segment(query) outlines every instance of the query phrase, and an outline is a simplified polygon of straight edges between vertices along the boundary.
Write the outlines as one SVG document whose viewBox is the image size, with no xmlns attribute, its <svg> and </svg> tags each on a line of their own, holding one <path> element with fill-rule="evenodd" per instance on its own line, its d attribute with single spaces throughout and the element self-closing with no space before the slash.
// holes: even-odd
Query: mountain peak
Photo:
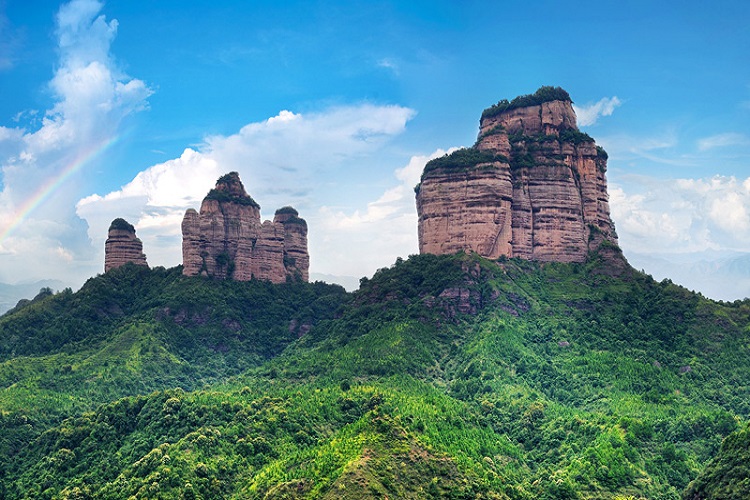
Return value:
<svg viewBox="0 0 750 500">
<path fill-rule="evenodd" d="M 572 100 L 568 92 L 560 87 L 546 86 L 541 86 L 535 93 L 519 96 L 510 101 L 504 98 L 494 105 L 486 109 L 482 113 L 482 119 L 489 118 L 514 109 L 527 107 L 538 106 L 543 104 L 556 101 L 565 102 L 572 104 Z"/>
<path fill-rule="evenodd" d="M 215 188 L 211 189 L 205 198 L 207 200 L 215 200 L 221 202 L 228 202 L 251 206 L 259 209 L 260 205 L 247 193 L 242 182 L 237 172 L 231 172 L 224 175 L 218 179 Z"/>
<path fill-rule="evenodd" d="M 557 135 L 566 130 L 578 130 L 575 112 L 572 107 L 572 101 L 568 93 L 560 87 L 542 87 L 533 94 L 519 96 L 510 101 L 502 100 L 483 111 L 480 122 L 480 133 L 479 140 L 500 129 L 505 130 L 510 135 L 518 134 L 531 135 Z"/>
<path fill-rule="evenodd" d="M 260 207 L 245 190 L 237 172 L 231 172 L 219 178 L 215 186 L 204 199 L 198 213 L 193 209 L 187 209 L 182 223 L 183 243 L 183 273 L 188 276 L 201 275 L 223 279 L 233 279 L 241 281 L 260 279 L 281 283 L 288 281 L 308 281 L 309 256 L 307 246 L 307 226 L 296 210 L 288 206 L 278 210 L 273 221 L 261 222 Z"/>
<path fill-rule="evenodd" d="M 122 218 L 117 218 L 112 221 L 108 230 L 108 237 L 105 243 L 105 272 L 122 266 L 129 262 L 137 265 L 148 266 L 146 256 L 143 252 L 143 246 L 141 240 L 136 237 L 136 231 L 134 226 Z"/>
<path fill-rule="evenodd" d="M 609 211 L 606 175 L 607 153 L 595 144 L 594 139 L 579 130 L 569 94 L 559 87 L 542 87 L 536 93 L 502 101 L 482 112 L 479 136 L 475 145 L 427 162 L 417 190 L 418 229 L 420 253 L 450 254 L 460 251 L 470 251 L 491 259 L 503 256 L 543 261 L 582 262 L 606 240 L 617 247 L 617 239 Z"/>
</svg>

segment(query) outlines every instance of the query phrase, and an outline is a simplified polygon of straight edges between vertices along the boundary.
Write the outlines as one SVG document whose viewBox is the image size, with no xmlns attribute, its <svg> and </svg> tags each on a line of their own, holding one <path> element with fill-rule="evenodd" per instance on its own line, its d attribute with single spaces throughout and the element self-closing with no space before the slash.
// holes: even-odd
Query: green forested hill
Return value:
<svg viewBox="0 0 750 500">
<path fill-rule="evenodd" d="M 743 428 L 727 437 L 722 444 L 719 454 L 706 466 L 697 479 L 691 482 L 684 496 L 687 500 L 744 500 L 750 497 L 750 427 L 744 426 Z"/>
<path fill-rule="evenodd" d="M 68 291 L 41 298 L 0 318 L 0 489 L 5 498 L 563 498 L 680 498 L 692 479 L 694 487 L 715 468 L 723 438 L 744 427 L 750 412 L 750 301 L 718 304 L 668 282 L 659 283 L 627 266 L 614 251 L 583 264 L 539 264 L 511 259 L 494 263 L 474 256 L 416 256 L 379 271 L 353 294 L 323 283 L 274 285 L 261 282 L 240 283 L 181 277 L 179 269 L 147 269 L 129 265 L 90 280 L 77 294 Z M 747 440 L 733 439 L 734 446 L 747 447 Z"/>
<path fill-rule="evenodd" d="M 351 300 L 342 287 L 320 283 L 293 283 L 278 285 L 260 281 L 242 283 L 184 278 L 179 268 L 150 270 L 141 266 L 128 265 L 89 280 L 77 294 L 67 290 L 55 295 L 39 294 L 41 298 L 0 318 L 0 382 L 3 410 L 40 411 L 40 417 L 47 420 L 85 410 L 127 395 L 147 394 L 156 389 L 177 388 L 194 390 L 257 366 L 276 356 L 301 335 L 322 320 L 332 318 Z"/>
</svg>

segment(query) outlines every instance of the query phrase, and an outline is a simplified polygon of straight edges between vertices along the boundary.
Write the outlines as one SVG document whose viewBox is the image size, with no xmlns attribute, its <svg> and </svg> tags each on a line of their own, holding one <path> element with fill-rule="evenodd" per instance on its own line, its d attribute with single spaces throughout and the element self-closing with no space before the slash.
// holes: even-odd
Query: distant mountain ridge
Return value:
<svg viewBox="0 0 750 500">
<path fill-rule="evenodd" d="M 29 283 L 10 284 L 4 283 L 0 283 L 0 315 L 16 306 L 19 300 L 24 299 L 31 299 L 43 288 L 49 288 L 54 291 L 62 290 L 66 286 L 65 283 L 59 280 L 42 280 Z"/>
<path fill-rule="evenodd" d="M 644 269 L 658 280 L 669 279 L 689 289 L 699 291 L 706 296 L 716 300 L 732 301 L 750 297 L 750 254 L 741 254 L 715 255 L 707 253 L 699 254 L 663 254 L 649 255 L 627 252 L 628 259 L 635 268 Z"/>
</svg>

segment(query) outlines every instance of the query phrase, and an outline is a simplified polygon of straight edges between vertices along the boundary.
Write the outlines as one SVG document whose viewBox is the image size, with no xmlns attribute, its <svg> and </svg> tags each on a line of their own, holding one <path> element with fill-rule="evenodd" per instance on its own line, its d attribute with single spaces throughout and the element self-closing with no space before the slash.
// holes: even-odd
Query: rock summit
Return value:
<svg viewBox="0 0 750 500">
<path fill-rule="evenodd" d="M 542 87 L 535 93 L 500 102 L 482 112 L 479 135 L 474 147 L 462 149 L 427 163 L 416 191 L 420 253 L 450 254 L 460 251 L 472 251 L 487 258 L 496 259 L 502 256 L 541 261 L 581 262 L 605 241 L 617 246 L 617 237 L 610 217 L 606 177 L 607 154 L 592 138 L 578 129 L 571 99 L 567 92 L 558 87 Z"/>
<path fill-rule="evenodd" d="M 307 224 L 293 207 L 284 207 L 276 211 L 274 220 L 261 223 L 260 206 L 246 191 L 237 173 L 232 172 L 219 178 L 214 189 L 210 190 L 202 203 L 199 212 L 188 208 L 182 222 L 183 245 L 183 274 L 190 276 L 201 275 L 217 278 L 244 281 L 255 279 L 268 280 L 275 283 L 290 281 L 308 281 L 309 257 L 307 246 Z"/>
<path fill-rule="evenodd" d="M 108 230 L 108 237 L 105 243 L 105 272 L 120 267 L 129 262 L 139 265 L 148 266 L 145 254 L 143 252 L 143 246 L 141 240 L 136 237 L 136 231 L 133 225 L 121 218 L 117 218 L 112 221 Z"/>
</svg>

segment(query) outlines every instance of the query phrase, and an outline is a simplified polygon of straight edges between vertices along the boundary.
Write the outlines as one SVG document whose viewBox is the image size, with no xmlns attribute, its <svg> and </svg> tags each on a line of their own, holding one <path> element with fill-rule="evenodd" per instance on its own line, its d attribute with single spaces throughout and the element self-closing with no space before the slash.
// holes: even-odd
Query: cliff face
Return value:
<svg viewBox="0 0 750 500">
<path fill-rule="evenodd" d="M 274 220 L 261 223 L 260 207 L 246 192 L 236 171 L 222 177 L 204 199 L 198 213 L 193 209 L 187 210 L 182 223 L 183 243 L 183 274 L 190 276 L 199 275 L 244 281 L 255 278 L 280 283 L 290 280 L 308 280 L 309 257 L 307 249 L 307 226 L 305 221 L 299 217 L 297 211 L 290 207 L 279 209 Z"/>
<path fill-rule="evenodd" d="M 617 245 L 617 238 L 609 213 L 606 173 L 607 154 L 590 137 L 578 130 L 571 100 L 567 93 L 559 88 L 543 87 L 535 94 L 501 102 L 485 111 L 482 116 L 478 140 L 474 146 L 427 163 L 417 190 L 418 229 L 420 253 L 449 254 L 462 250 L 471 251 L 492 259 L 504 256 L 543 261 L 581 262 L 605 240 Z"/>
<path fill-rule="evenodd" d="M 133 226 L 123 219 L 118 218 L 112 221 L 108 231 L 108 237 L 105 243 L 105 273 L 111 269 L 117 268 L 129 262 L 139 265 L 148 266 L 141 240 L 136 237 L 134 225 Z"/>
</svg>

